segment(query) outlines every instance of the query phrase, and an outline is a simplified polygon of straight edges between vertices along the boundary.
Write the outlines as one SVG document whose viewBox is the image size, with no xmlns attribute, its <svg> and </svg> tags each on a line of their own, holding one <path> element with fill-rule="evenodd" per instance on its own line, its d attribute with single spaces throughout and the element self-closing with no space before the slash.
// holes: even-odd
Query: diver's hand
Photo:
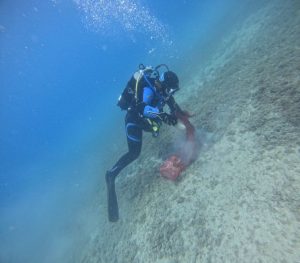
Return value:
<svg viewBox="0 0 300 263">
<path fill-rule="evenodd" d="M 163 122 L 169 125 L 173 125 L 173 126 L 177 124 L 177 118 L 176 116 L 172 114 L 172 115 L 165 113 L 161 113 L 160 116 Z"/>
</svg>

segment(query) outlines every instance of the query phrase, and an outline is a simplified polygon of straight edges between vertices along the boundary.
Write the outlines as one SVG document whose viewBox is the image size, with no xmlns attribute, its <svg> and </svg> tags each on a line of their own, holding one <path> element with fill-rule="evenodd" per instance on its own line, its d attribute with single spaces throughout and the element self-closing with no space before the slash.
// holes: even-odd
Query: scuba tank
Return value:
<svg viewBox="0 0 300 263">
<path fill-rule="evenodd" d="M 141 92 L 140 88 L 147 85 L 151 86 L 155 85 L 153 80 L 155 80 L 159 78 L 159 72 L 151 67 L 152 66 L 147 66 L 147 67 L 142 64 L 139 65 L 139 70 L 135 72 L 131 78 L 128 82 L 125 88 L 120 96 L 118 100 L 117 106 L 118 106 L 123 110 L 130 110 L 136 106 L 139 102 L 141 96 L 140 92 Z"/>
</svg>

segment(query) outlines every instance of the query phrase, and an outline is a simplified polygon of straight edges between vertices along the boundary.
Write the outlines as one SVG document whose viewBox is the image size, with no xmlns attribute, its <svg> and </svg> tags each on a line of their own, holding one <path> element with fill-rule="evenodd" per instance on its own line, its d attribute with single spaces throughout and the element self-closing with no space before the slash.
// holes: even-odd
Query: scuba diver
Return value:
<svg viewBox="0 0 300 263">
<path fill-rule="evenodd" d="M 177 125 L 177 120 L 176 113 L 185 114 L 175 101 L 173 94 L 179 90 L 179 80 L 177 76 L 174 72 L 169 70 L 168 66 L 164 64 L 159 65 L 153 69 L 152 67 L 146 67 L 140 63 L 138 71 L 134 73 L 123 92 L 118 101 L 118 105 L 122 110 L 126 110 L 125 125 L 128 147 L 128 152 L 121 157 L 111 169 L 107 171 L 105 176 L 107 188 L 108 208 L 108 217 L 110 222 L 116 222 L 119 218 L 117 198 L 115 190 L 115 179 L 122 169 L 132 162 L 137 159 L 140 154 L 142 145 L 142 131 L 151 132 L 154 137 L 158 136 L 160 126 L 164 123 L 171 125 Z M 169 113 L 164 112 L 163 107 L 167 104 L 169 108 Z M 160 74 L 159 69 L 164 67 L 166 70 Z"/>
</svg>

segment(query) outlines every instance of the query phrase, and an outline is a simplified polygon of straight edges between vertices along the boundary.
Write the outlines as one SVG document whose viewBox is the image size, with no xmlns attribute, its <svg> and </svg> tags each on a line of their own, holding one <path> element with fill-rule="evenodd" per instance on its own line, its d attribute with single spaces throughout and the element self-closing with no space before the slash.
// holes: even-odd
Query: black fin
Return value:
<svg viewBox="0 0 300 263">
<path fill-rule="evenodd" d="M 115 190 L 115 178 L 112 176 L 110 176 L 110 172 L 107 172 L 106 175 L 107 194 L 108 208 L 108 218 L 110 222 L 117 222 L 119 218 L 119 212 L 118 207 L 117 196 Z"/>
</svg>

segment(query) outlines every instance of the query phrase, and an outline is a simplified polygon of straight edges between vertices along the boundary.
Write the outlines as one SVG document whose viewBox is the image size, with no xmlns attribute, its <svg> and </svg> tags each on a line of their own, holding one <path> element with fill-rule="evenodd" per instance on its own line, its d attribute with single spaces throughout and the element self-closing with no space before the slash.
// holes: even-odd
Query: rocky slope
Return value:
<svg viewBox="0 0 300 263">
<path fill-rule="evenodd" d="M 105 188 L 101 190 L 95 209 L 102 213 L 99 226 L 91 236 L 90 242 L 82 250 L 82 263 L 104 262 L 135 263 L 222 262 L 286 262 L 293 263 L 300 262 L 300 75 L 300 2 L 296 0 L 270 1 L 234 28 L 221 42 L 210 59 L 191 72 L 195 78 L 184 84 L 184 89 L 190 91 L 177 100 L 196 115 L 192 120 L 197 128 L 201 147 L 198 159 L 182 175 L 176 184 L 159 177 L 158 168 L 173 140 L 180 131 L 164 128 L 159 139 L 154 139 L 146 135 L 142 155 L 136 163 L 124 170 L 117 183 L 121 218 L 117 224 L 108 223 L 106 216 L 106 197 Z"/>
</svg>

